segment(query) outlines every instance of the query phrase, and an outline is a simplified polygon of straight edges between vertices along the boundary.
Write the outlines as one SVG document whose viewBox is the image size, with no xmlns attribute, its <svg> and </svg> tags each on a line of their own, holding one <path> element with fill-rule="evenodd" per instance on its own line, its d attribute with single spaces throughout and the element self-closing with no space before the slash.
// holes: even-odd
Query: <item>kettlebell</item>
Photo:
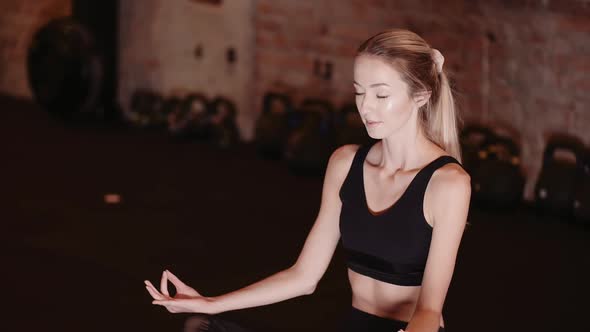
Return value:
<svg viewBox="0 0 590 332">
<path fill-rule="evenodd" d="M 211 125 L 211 142 L 217 147 L 225 149 L 232 147 L 239 143 L 240 139 L 238 128 L 236 122 L 237 110 L 235 104 L 225 97 L 216 97 L 211 103 L 210 119 L 209 121 Z"/>
<path fill-rule="evenodd" d="M 569 218 L 573 213 L 574 199 L 579 171 L 582 167 L 582 159 L 583 145 L 579 139 L 571 136 L 557 135 L 549 139 L 543 155 L 543 165 L 535 187 L 535 199 L 536 205 L 540 212 L 546 212 L 551 214 Z M 570 153 L 576 160 L 558 159 L 556 153 L 559 151 Z"/>
<path fill-rule="evenodd" d="M 291 171 L 299 175 L 323 175 L 330 156 L 335 147 L 335 137 L 333 131 L 333 106 L 327 101 L 319 99 L 305 99 L 296 112 L 300 117 L 300 122 L 297 128 L 294 129 L 289 136 L 285 152 L 285 158 Z"/>
<path fill-rule="evenodd" d="M 188 138 L 193 138 L 202 140 L 210 138 L 211 133 L 209 119 L 211 115 L 209 101 L 203 94 L 195 93 L 191 93 L 184 98 L 177 109 L 168 115 L 168 129 L 171 134 L 177 137 Z"/>
<path fill-rule="evenodd" d="M 291 99 L 288 95 L 270 92 L 265 94 L 263 101 L 263 108 L 256 124 L 254 140 L 257 152 L 262 157 L 268 159 L 281 159 L 283 156 L 288 137 L 291 131 L 296 125 L 293 121 L 293 107 Z"/>
<path fill-rule="evenodd" d="M 496 136 L 492 139 L 488 138 L 478 151 L 478 155 L 477 168 L 473 171 L 472 178 L 472 195 L 475 203 L 482 207 L 505 210 L 517 207 L 522 201 L 525 182 L 525 178 L 521 170 L 520 149 L 514 141 L 507 137 Z"/>
<path fill-rule="evenodd" d="M 468 173 L 472 174 L 477 168 L 481 159 L 479 155 L 480 151 L 482 151 L 482 147 L 492 140 L 494 140 L 496 136 L 490 128 L 477 124 L 469 124 L 461 131 L 460 138 L 460 143 L 462 152 L 463 166 Z"/>
<path fill-rule="evenodd" d="M 585 150 L 582 157 L 581 167 L 578 168 L 578 173 L 576 183 L 576 188 L 574 196 L 574 218 L 576 222 L 586 225 L 590 225 L 590 150 L 586 149 Z"/>
<path fill-rule="evenodd" d="M 132 123 L 142 128 L 155 127 L 162 127 L 165 123 L 164 119 L 162 116 L 162 108 L 164 103 L 164 99 L 160 94 L 148 89 L 139 89 L 133 92 L 131 100 L 131 109 L 128 115 Z"/>
</svg>

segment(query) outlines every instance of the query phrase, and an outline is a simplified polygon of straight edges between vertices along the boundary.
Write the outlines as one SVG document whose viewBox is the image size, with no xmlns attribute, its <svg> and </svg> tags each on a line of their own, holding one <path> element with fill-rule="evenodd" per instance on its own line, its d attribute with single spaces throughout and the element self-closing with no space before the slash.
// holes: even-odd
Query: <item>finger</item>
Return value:
<svg viewBox="0 0 590 332">
<path fill-rule="evenodd" d="M 150 284 L 151 285 L 146 285 L 146 288 L 152 297 L 157 300 L 164 300 L 167 298 L 161 294 L 157 291 L 154 286 Z"/>
<path fill-rule="evenodd" d="M 156 291 L 149 286 L 146 286 L 146 289 L 150 295 L 151 295 L 154 300 L 162 300 L 165 298 L 162 296 Z"/>
<path fill-rule="evenodd" d="M 161 294 L 152 286 L 146 286 L 146 289 L 155 300 L 165 300 L 166 298 Z"/>
<path fill-rule="evenodd" d="M 174 304 L 173 301 L 167 300 L 156 300 L 152 301 L 152 304 L 157 305 L 168 307 L 168 306 L 172 306 Z"/>
<path fill-rule="evenodd" d="M 166 272 L 170 281 L 176 286 L 186 286 L 180 279 L 171 272 L 168 270 L 164 271 Z"/>
<path fill-rule="evenodd" d="M 200 293 L 180 280 L 180 279 L 170 272 L 170 271 L 166 270 L 169 279 L 175 287 L 178 293 L 186 294 L 192 296 L 201 296 Z"/>
<path fill-rule="evenodd" d="M 168 288 L 167 286 L 168 280 L 166 272 L 164 271 L 162 274 L 160 286 L 160 291 L 163 295 L 168 296 L 169 296 Z"/>
<path fill-rule="evenodd" d="M 146 286 L 150 287 L 152 290 L 161 295 L 159 291 L 157 289 L 149 280 L 145 280 L 144 282 Z"/>
</svg>

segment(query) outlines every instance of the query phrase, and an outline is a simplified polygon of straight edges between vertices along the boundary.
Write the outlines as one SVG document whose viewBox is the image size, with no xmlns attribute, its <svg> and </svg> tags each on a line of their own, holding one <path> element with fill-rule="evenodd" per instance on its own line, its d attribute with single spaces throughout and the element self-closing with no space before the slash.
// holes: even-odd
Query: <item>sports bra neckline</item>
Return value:
<svg viewBox="0 0 590 332">
<path fill-rule="evenodd" d="M 437 161 L 441 159 L 447 157 L 451 157 L 448 155 L 442 155 L 436 158 L 421 168 L 412 179 L 396 201 L 390 204 L 385 208 L 379 211 L 376 211 L 370 208 L 366 192 L 365 179 L 365 165 L 366 157 L 371 148 L 370 145 L 366 152 L 364 157 L 361 161 L 360 170 L 361 175 L 361 179 L 362 195 L 365 209 L 370 216 L 379 217 L 387 213 L 395 208 L 398 204 L 406 195 L 411 187 L 416 182 L 418 177 L 429 167 Z"/>
</svg>

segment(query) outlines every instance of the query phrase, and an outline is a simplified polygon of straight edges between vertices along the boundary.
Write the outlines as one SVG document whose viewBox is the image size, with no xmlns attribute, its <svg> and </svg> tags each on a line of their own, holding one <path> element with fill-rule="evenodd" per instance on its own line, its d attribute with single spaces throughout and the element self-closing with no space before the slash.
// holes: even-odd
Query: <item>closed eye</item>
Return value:
<svg viewBox="0 0 590 332">
<path fill-rule="evenodd" d="M 388 96 L 377 96 L 378 99 L 384 99 L 390 97 Z"/>
</svg>

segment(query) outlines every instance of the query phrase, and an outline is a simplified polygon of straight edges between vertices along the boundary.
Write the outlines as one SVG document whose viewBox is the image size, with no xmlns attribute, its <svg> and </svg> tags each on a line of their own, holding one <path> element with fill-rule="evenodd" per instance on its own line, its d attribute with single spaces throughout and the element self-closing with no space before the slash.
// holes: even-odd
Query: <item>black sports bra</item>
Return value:
<svg viewBox="0 0 590 332">
<path fill-rule="evenodd" d="M 340 198 L 342 202 L 340 221 L 341 240 L 347 257 L 347 267 L 356 272 L 384 282 L 405 286 L 417 286 L 421 285 L 432 236 L 432 228 L 425 219 L 423 211 L 423 201 L 426 188 L 433 173 L 439 168 L 449 163 L 461 164 L 452 156 L 442 156 L 434 160 L 419 171 L 396 203 L 381 213 L 375 214 L 370 211 L 367 203 L 364 184 L 363 164 L 372 145 L 359 147 L 356 153 L 352 165 L 340 191 Z"/>
</svg>

